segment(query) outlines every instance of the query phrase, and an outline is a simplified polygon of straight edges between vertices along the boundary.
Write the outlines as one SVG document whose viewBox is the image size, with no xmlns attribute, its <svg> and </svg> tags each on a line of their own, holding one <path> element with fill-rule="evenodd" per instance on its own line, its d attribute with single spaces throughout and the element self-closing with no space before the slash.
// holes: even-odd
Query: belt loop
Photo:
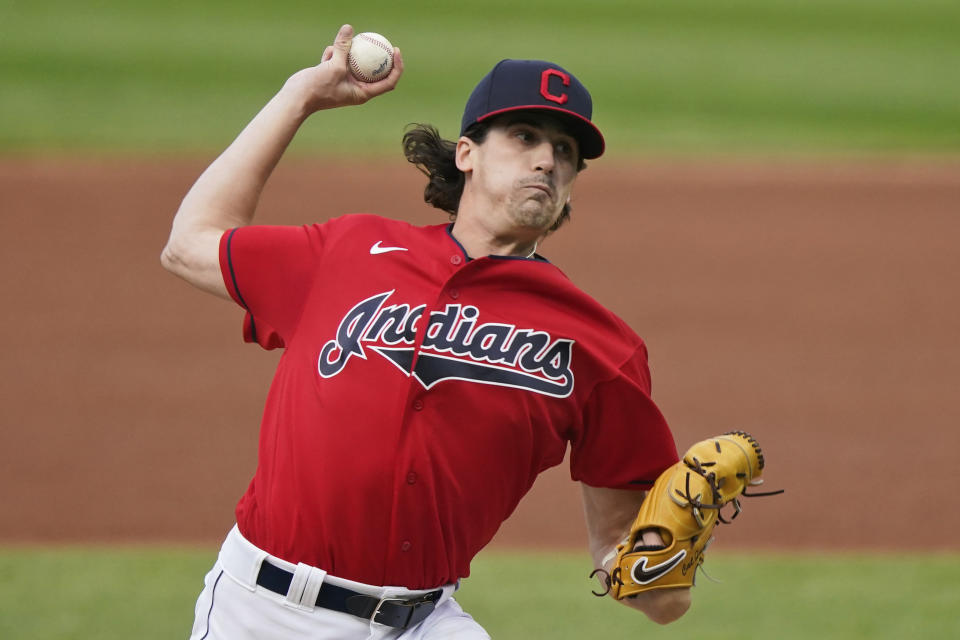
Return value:
<svg viewBox="0 0 960 640">
<path fill-rule="evenodd" d="M 306 609 L 315 610 L 320 590 L 325 580 L 327 573 L 319 568 L 308 566 L 309 573 L 304 591 L 301 597 L 301 603 Z"/>
<path fill-rule="evenodd" d="M 257 577 L 261 566 L 268 554 L 266 552 L 260 551 L 254 556 L 254 561 L 249 566 L 250 571 L 247 577 L 246 577 L 249 582 L 244 582 L 244 586 L 251 590 L 255 590 L 257 585 Z"/>
<path fill-rule="evenodd" d="M 311 611 L 315 609 L 320 588 L 326 576 L 326 572 L 306 564 L 299 563 L 293 575 L 289 588 L 285 597 L 285 604 L 301 610 Z"/>
</svg>

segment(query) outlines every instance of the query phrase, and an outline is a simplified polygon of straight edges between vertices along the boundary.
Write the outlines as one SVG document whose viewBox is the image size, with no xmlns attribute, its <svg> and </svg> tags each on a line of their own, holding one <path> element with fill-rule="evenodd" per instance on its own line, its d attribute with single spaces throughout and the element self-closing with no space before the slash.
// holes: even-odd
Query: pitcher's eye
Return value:
<svg viewBox="0 0 960 640">
<path fill-rule="evenodd" d="M 535 137 L 533 133 L 528 130 L 522 129 L 515 132 L 515 137 L 524 142 L 528 143 L 534 141 Z"/>
</svg>

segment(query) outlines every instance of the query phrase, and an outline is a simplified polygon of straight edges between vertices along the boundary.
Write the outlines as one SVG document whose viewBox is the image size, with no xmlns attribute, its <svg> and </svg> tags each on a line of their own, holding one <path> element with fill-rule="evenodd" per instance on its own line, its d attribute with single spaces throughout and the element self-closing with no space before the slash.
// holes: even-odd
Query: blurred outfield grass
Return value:
<svg viewBox="0 0 960 640">
<path fill-rule="evenodd" d="M 663 628 L 646 621 L 641 614 L 588 593 L 595 585 L 585 577 L 586 553 L 516 553 L 488 551 L 479 556 L 457 599 L 498 640 L 545 638 L 560 640 L 606 637 L 681 638 L 817 640 L 919 640 L 947 638 L 955 635 L 960 594 L 959 555 L 752 555 L 712 553 L 706 565 L 719 585 L 700 577 L 691 611 L 678 622 Z M 0 637 L 15 640 L 110 640 L 133 637 L 141 640 L 186 638 L 193 618 L 193 607 L 205 574 L 215 557 L 215 550 L 153 549 L 5 549 L 0 549 Z"/>
<path fill-rule="evenodd" d="M 180 0 L 1 0 L 0 5 L 0 153 L 209 153 L 223 148 L 292 72 L 317 60 L 342 22 L 385 34 L 404 51 L 407 71 L 398 91 L 366 106 L 323 114 L 306 125 L 291 152 L 365 155 L 397 152 L 403 125 L 413 121 L 435 123 L 448 138 L 456 134 L 462 105 L 471 88 L 496 61 L 506 56 L 554 59 L 584 80 L 595 96 L 595 119 L 606 133 L 611 154 L 749 152 L 886 154 L 911 153 L 956 153 L 960 148 L 960 4 L 955 0 L 671 0 L 524 0 L 488 0 L 482 3 L 370 0 L 361 6 L 317 0 L 205 0 L 199 3 Z"/>
</svg>

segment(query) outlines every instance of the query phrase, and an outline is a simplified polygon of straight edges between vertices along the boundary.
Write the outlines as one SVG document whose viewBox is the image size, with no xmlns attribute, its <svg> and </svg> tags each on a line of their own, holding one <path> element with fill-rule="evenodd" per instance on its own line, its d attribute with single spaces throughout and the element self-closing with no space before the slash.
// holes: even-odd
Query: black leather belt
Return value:
<svg viewBox="0 0 960 640">
<path fill-rule="evenodd" d="M 434 609 L 443 592 L 436 590 L 412 599 L 394 598 L 379 599 L 325 582 L 321 586 L 316 602 L 316 606 L 364 618 L 380 624 L 400 629 L 406 629 L 417 624 L 426 618 Z M 275 566 L 264 560 L 261 565 L 256 581 L 258 585 L 278 594 L 286 596 L 293 578 L 293 573 Z"/>
</svg>

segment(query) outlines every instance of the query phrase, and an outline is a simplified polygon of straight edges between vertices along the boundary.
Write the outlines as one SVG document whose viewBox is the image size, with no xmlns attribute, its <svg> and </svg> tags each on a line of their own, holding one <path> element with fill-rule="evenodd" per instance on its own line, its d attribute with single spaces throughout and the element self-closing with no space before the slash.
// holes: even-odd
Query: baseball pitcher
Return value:
<svg viewBox="0 0 960 640">
<path fill-rule="evenodd" d="M 577 173 L 604 152 L 604 139 L 592 119 L 592 96 L 574 75 L 556 63 L 534 60 L 502 60 L 483 78 L 466 101 L 459 138 L 448 142 L 430 125 L 415 126 L 404 135 L 405 157 L 426 175 L 425 201 L 451 215 L 452 221 L 421 227 L 391 218 L 390 213 L 328 212 L 317 202 L 324 223 L 296 226 L 253 225 L 259 193 L 304 120 L 323 110 L 358 105 L 396 88 L 404 69 L 402 54 L 394 48 L 390 75 L 372 82 L 359 81 L 346 66 L 354 30 L 345 24 L 316 66 L 295 73 L 189 190 L 175 217 L 161 263 L 177 277 L 241 307 L 245 341 L 284 350 L 263 411 L 256 469 L 197 604 L 192 639 L 328 638 L 481 639 L 489 636 L 453 597 L 473 558 L 491 539 L 543 470 L 561 463 L 569 447 L 570 475 L 582 488 L 594 572 L 600 579 L 601 590 L 663 624 L 682 616 L 690 604 L 690 587 L 722 505 L 733 502 L 759 478 L 764 459 L 755 440 L 742 432 L 704 441 L 680 460 L 671 432 L 652 398 L 645 343 L 624 322 L 572 283 L 537 247 L 567 219 Z"/>
</svg>

